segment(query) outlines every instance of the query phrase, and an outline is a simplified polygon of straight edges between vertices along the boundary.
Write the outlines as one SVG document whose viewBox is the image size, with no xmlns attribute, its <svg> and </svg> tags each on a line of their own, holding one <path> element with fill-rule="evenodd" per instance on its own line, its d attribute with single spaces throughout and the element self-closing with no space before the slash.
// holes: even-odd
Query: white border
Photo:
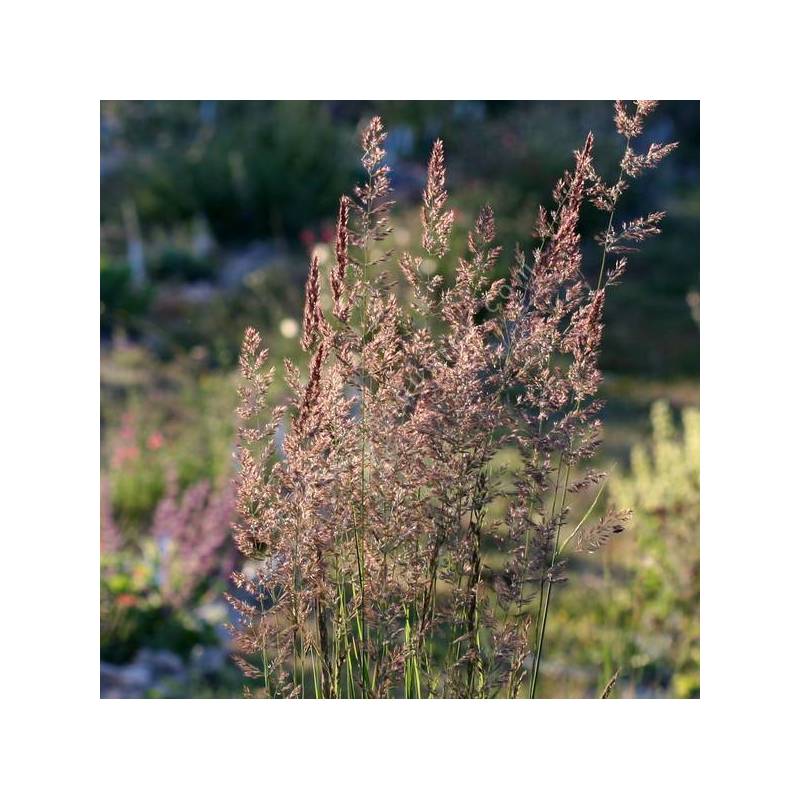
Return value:
<svg viewBox="0 0 800 800">
<path fill-rule="evenodd" d="M 537 795 L 670 798 L 757 792 L 761 796 L 785 796 L 790 785 L 790 739 L 781 722 L 796 694 L 791 646 L 795 637 L 793 579 L 798 558 L 790 490 L 794 452 L 795 303 L 797 295 L 794 93 L 786 82 L 796 45 L 783 5 L 768 0 L 747 11 L 696 2 L 529 4 L 499 0 L 486 4 L 344 2 L 323 5 L 141 1 L 133 3 L 30 3 L 5 10 L 2 203 L 5 248 L 2 317 L 4 349 L 4 482 L 12 512 L 3 518 L 5 730 L 11 741 L 6 782 L 18 785 L 8 796 L 220 797 L 226 794 L 407 797 Z M 380 703 L 104 702 L 97 700 L 97 518 L 98 102 L 100 98 L 438 98 L 598 98 L 620 95 L 702 99 L 703 428 L 702 607 L 702 695 L 699 702 Z"/>
</svg>

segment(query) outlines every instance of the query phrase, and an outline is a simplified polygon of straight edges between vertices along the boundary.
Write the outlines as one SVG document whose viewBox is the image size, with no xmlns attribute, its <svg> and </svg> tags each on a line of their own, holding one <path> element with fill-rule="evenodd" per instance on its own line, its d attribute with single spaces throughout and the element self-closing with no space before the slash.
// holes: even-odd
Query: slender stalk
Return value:
<svg viewBox="0 0 800 800">
<path fill-rule="evenodd" d="M 321 600 L 317 600 L 317 612 L 316 610 L 320 652 L 320 689 L 323 697 L 329 697 L 331 684 L 331 668 L 329 656 L 329 647 L 326 614 L 325 607 Z"/>
<path fill-rule="evenodd" d="M 478 665 L 479 677 L 482 681 L 483 670 L 482 666 L 479 636 L 479 616 L 477 592 L 481 576 L 481 530 L 483 519 L 483 510 L 475 511 L 476 501 L 474 497 L 470 514 L 471 518 L 469 529 L 472 536 L 472 557 L 469 587 L 470 607 L 468 614 L 468 632 L 475 660 L 471 660 L 468 670 L 468 696 L 472 696 L 473 681 L 476 661 Z M 476 491 L 480 480 L 480 474 L 476 479 Z M 473 515 L 475 518 L 473 523 L 472 519 Z"/>
<path fill-rule="evenodd" d="M 261 651 L 262 667 L 264 680 L 265 692 L 266 697 L 270 697 L 269 672 L 267 666 L 267 661 L 266 638 L 262 642 Z M 262 596 L 259 593 L 258 600 L 261 611 L 261 618 L 263 619 L 265 612 Z"/>
<path fill-rule="evenodd" d="M 534 663 L 538 668 L 538 661 L 537 656 L 540 649 L 540 638 L 539 633 L 542 621 L 543 613 L 545 589 L 546 575 L 543 573 L 540 580 L 539 601 L 536 618 L 536 623 L 534 631 L 534 640 L 536 643 L 536 648 L 534 656 Z M 558 494 L 563 463 L 563 453 L 559 458 L 559 463 L 550 516 L 551 520 L 555 518 L 555 505 Z M 535 681 L 532 679 L 530 686 L 531 692 L 529 697 L 533 697 L 533 688 Z"/>
<path fill-rule="evenodd" d="M 547 580 L 546 594 L 544 600 L 543 614 L 539 628 L 539 633 L 532 677 L 530 687 L 530 699 L 534 698 L 541 660 L 543 644 L 552 586 L 552 577 Z M 568 463 L 558 517 L 558 522 L 556 528 L 556 534 L 550 568 L 554 567 L 559 548 L 559 539 L 566 496 L 570 478 L 571 464 Z M 558 487 L 556 487 L 556 497 L 558 492 Z"/>
<path fill-rule="evenodd" d="M 314 649 L 312 646 L 311 650 L 312 672 L 314 689 L 315 693 L 315 698 L 319 699 L 322 697 L 320 685 L 318 678 L 315 654 L 314 653 Z"/>
<path fill-rule="evenodd" d="M 608 239 L 612 226 L 618 198 L 616 196 L 609 215 L 606 231 L 606 238 L 604 242 L 602 257 L 597 286 L 597 291 L 601 288 L 604 272 L 606 259 L 608 251 Z M 618 185 L 625 173 L 621 165 L 616 185 Z M 626 153 L 630 143 L 630 137 L 626 137 Z"/>
<path fill-rule="evenodd" d="M 569 543 L 579 531 L 594 510 L 598 502 L 608 483 L 607 480 L 601 487 L 597 493 L 594 500 L 580 521 L 576 526 L 571 533 L 563 542 L 559 548 L 556 556 L 558 557 L 564 550 Z"/>
<path fill-rule="evenodd" d="M 548 582 L 544 603 L 543 614 L 539 631 L 534 668 L 530 686 L 530 697 L 534 699 L 541 657 L 541 651 L 543 642 L 551 591 L 552 582 Z M 618 196 L 615 196 L 607 225 L 600 268 L 596 290 L 600 290 L 605 270 L 606 259 L 609 251 L 608 240 L 612 227 Z M 559 521 L 551 565 L 551 569 L 554 565 L 556 557 L 560 552 L 558 545 L 558 539 L 560 532 L 561 525 Z M 621 161 L 616 185 L 619 185 L 624 173 Z M 563 511 L 564 501 L 566 493 L 566 484 L 562 501 L 561 510 Z M 626 139 L 626 153 L 630 143 L 629 135 Z M 542 612 L 542 604 L 540 595 L 540 615 Z M 569 466 L 566 483 L 569 481 Z"/>
<path fill-rule="evenodd" d="M 367 383 L 364 354 L 366 346 L 368 305 L 368 282 L 370 223 L 372 211 L 373 174 L 369 169 L 367 200 L 364 218 L 363 235 L 363 253 L 361 313 L 360 325 L 361 329 L 360 376 L 361 401 L 360 416 L 360 541 L 356 535 L 356 546 L 360 594 L 360 635 L 361 651 L 360 656 L 362 673 L 363 689 L 365 697 L 369 687 L 369 666 L 368 661 L 369 633 L 367 627 L 365 609 L 366 603 L 364 574 L 363 551 L 366 534 L 366 503 L 367 481 L 366 452 L 367 430 Z"/>
</svg>

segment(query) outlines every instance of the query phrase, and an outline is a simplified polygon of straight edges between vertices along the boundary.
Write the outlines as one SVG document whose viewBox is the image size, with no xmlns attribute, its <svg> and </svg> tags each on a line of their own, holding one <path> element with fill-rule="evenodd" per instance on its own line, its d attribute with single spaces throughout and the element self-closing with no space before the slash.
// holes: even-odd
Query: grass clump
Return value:
<svg viewBox="0 0 800 800">
<path fill-rule="evenodd" d="M 361 134 L 364 181 L 340 201 L 333 259 L 326 286 L 317 257 L 312 258 L 307 282 L 302 345 L 310 356 L 305 374 L 286 361 L 285 378 L 290 394 L 286 406 L 269 407 L 268 396 L 274 374 L 257 330 L 247 329 L 240 359 L 242 375 L 235 540 L 246 564 L 232 576 L 237 590 L 227 596 L 239 621 L 233 630 L 248 693 L 271 697 L 474 698 L 535 696 L 547 640 L 547 620 L 555 587 L 566 579 L 569 552 L 594 553 L 623 531 L 630 512 L 609 506 L 599 520 L 570 513 L 575 498 L 585 492 L 590 511 L 597 505 L 607 477 L 590 466 L 601 442 L 598 364 L 606 296 L 625 274 L 628 254 L 660 230 L 662 212 L 620 220 L 620 201 L 631 181 L 659 163 L 676 145 L 652 145 L 642 153 L 634 145 L 655 102 L 615 103 L 615 122 L 623 141 L 617 177 L 607 184 L 593 163 L 594 138 L 590 132 L 553 192 L 553 208 L 538 211 L 532 249 L 517 248 L 509 280 L 493 277 L 502 250 L 496 243 L 494 211 L 486 205 L 472 224 L 452 282 L 445 283 L 436 265 L 449 251 L 457 216 L 448 206 L 443 142 L 434 142 L 422 203 L 422 240 L 419 249 L 396 253 L 386 248 L 393 202 L 383 123 L 375 116 Z M 587 202 L 607 214 L 595 261 L 585 261 L 578 222 Z"/>
</svg>

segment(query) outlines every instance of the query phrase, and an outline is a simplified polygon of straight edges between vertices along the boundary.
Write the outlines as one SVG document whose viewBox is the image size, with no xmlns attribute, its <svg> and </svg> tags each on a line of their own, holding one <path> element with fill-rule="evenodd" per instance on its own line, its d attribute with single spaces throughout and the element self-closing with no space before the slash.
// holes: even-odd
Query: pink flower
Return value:
<svg viewBox="0 0 800 800">
<path fill-rule="evenodd" d="M 112 466 L 116 468 L 124 466 L 127 462 L 137 460 L 140 454 L 139 448 L 134 445 L 129 445 L 125 446 L 121 446 L 116 448 L 112 457 Z"/>
</svg>

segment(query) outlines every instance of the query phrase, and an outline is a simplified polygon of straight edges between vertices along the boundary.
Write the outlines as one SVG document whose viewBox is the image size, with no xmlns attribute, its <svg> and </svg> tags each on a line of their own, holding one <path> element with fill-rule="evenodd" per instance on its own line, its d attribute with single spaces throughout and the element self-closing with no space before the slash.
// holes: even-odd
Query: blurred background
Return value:
<svg viewBox="0 0 800 800">
<path fill-rule="evenodd" d="M 298 357 L 304 281 L 311 252 L 329 263 L 338 198 L 360 178 L 358 129 L 370 116 L 380 113 L 390 132 L 387 149 L 397 201 L 392 247 L 416 246 L 420 239 L 419 204 L 431 144 L 437 136 L 445 140 L 451 205 L 458 210 L 452 251 L 442 269 L 451 272 L 477 210 L 486 202 L 494 207 L 507 270 L 515 243 L 531 248 L 530 232 L 539 204 L 549 205 L 553 186 L 590 130 L 595 133 L 596 166 L 612 181 L 624 144 L 614 129 L 611 102 L 465 101 L 343 102 L 111 101 L 101 103 L 101 695 L 109 697 L 239 697 L 242 681 L 227 652 L 227 604 L 220 597 L 235 559 L 230 539 L 238 348 L 246 325 L 263 332 L 274 362 Z M 551 607 L 541 696 L 594 697 L 618 669 L 617 697 L 697 697 L 699 681 L 699 102 L 663 102 L 650 119 L 639 145 L 678 140 L 681 146 L 660 167 L 635 182 L 620 208 L 621 219 L 665 209 L 664 233 L 630 258 L 629 273 L 608 299 L 603 355 L 606 439 L 602 458 L 612 470 L 608 498 L 636 510 L 632 528 L 603 552 L 577 562 Z M 588 208 L 583 223 L 587 274 L 597 273 L 599 251 L 591 240 L 604 224 L 600 213 Z"/>
</svg>

